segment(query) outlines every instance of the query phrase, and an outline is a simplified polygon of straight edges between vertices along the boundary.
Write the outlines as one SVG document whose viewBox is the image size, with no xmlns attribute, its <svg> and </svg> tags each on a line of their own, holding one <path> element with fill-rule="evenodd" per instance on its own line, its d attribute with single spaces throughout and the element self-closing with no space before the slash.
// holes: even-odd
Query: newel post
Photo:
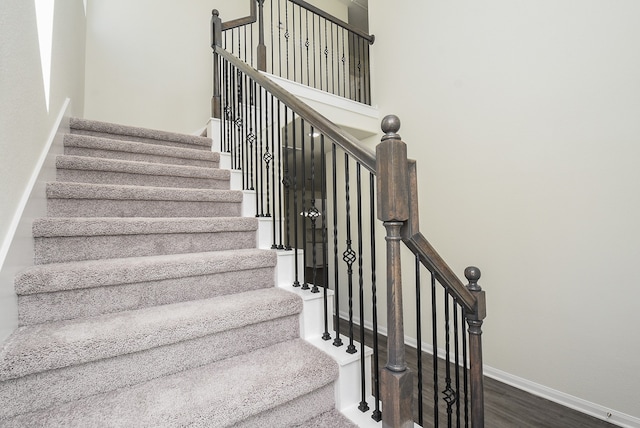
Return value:
<svg viewBox="0 0 640 428">
<path fill-rule="evenodd" d="M 481 337 L 483 320 L 486 316 L 486 302 L 485 293 L 481 288 L 478 282 L 481 276 L 480 270 L 476 267 L 467 267 L 464 273 L 469 283 L 466 288 L 476 297 L 476 309 L 474 314 L 466 314 L 466 319 L 468 324 L 469 340 L 469 362 L 471 402 L 471 419 L 473 428 L 484 428 L 484 403 L 482 341 Z"/>
<path fill-rule="evenodd" d="M 257 49 L 257 69 L 260 71 L 266 71 L 266 60 L 267 62 L 266 48 L 264 38 L 265 31 L 264 28 L 264 15 L 263 8 L 264 0 L 256 0 L 258 3 L 258 15 L 259 33 L 259 37 Z"/>
<path fill-rule="evenodd" d="M 222 23 L 217 9 L 212 10 L 211 27 L 211 45 L 213 52 L 213 93 L 211 103 L 211 116 L 214 118 L 221 118 L 221 93 L 219 61 L 219 57 L 215 47 L 222 47 Z"/>
<path fill-rule="evenodd" d="M 382 120 L 382 129 L 385 134 L 376 149 L 377 195 L 378 203 L 377 215 L 386 228 L 387 254 L 387 317 L 388 339 L 388 361 L 380 374 L 383 408 L 382 417 L 383 427 L 396 428 L 413 427 L 412 412 L 412 373 L 408 370 L 405 358 L 400 250 L 401 238 L 400 230 L 409 217 L 409 198 L 407 148 L 397 133 L 400 127 L 400 121 L 396 116 L 390 115 Z"/>
</svg>

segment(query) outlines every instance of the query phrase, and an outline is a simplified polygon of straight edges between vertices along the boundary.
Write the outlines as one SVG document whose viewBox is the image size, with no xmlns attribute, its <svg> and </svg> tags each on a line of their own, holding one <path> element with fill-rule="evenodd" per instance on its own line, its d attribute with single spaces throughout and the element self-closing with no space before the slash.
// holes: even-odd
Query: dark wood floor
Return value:
<svg viewBox="0 0 640 428">
<path fill-rule="evenodd" d="M 523 428 L 527 427 L 544 428 L 591 428 L 604 427 L 613 428 L 613 425 L 531 394 L 485 376 L 485 426 L 492 428 Z M 434 402 L 432 390 L 433 378 L 433 368 L 432 355 L 423 352 L 422 362 L 423 374 L 423 427 L 434 427 Z M 417 374 L 418 358 L 416 349 L 406 346 L 407 364 L 414 374 L 414 420 L 418 423 L 418 403 Z M 382 369 L 386 361 L 386 337 L 379 335 L 380 357 L 379 365 Z M 443 401 L 440 395 L 439 420 L 438 426 L 447 427 L 447 415 Z M 441 391 L 445 382 L 445 362 L 441 360 L 438 364 L 438 384 Z M 365 345 L 372 347 L 373 343 L 373 334 L 369 331 L 365 331 Z M 347 332 L 347 324 L 342 319 L 341 326 L 341 333 Z M 457 426 L 455 405 L 453 411 L 453 427 Z M 355 326 L 355 336 L 359 338 L 358 327 Z M 461 415 L 463 411 L 464 404 L 461 403 Z M 368 404 L 373 408 L 373 403 Z M 465 426 L 463 421 L 460 426 Z M 452 374 L 454 369 L 451 365 Z"/>
</svg>

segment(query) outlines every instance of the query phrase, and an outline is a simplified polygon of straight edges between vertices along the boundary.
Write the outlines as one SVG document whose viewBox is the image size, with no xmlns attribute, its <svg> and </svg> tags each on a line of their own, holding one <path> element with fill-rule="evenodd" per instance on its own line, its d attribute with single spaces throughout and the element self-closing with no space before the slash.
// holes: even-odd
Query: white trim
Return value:
<svg viewBox="0 0 640 428">
<path fill-rule="evenodd" d="M 46 161 L 50 150 L 62 125 L 68 110 L 71 100 L 66 98 L 60 110 L 36 164 L 29 179 L 28 183 L 20 200 L 2 244 L 0 248 L 0 269 L 3 267 L 10 247 L 17 230 L 28 202 L 35 186 L 42 168 Z"/>
<path fill-rule="evenodd" d="M 640 418 L 635 417 L 589 401 L 567 394 L 519 377 L 489 366 L 483 365 L 483 371 L 486 376 L 519 389 L 577 411 L 621 427 L 630 428 L 640 428 Z M 417 348 L 417 339 L 405 335 L 405 344 Z M 422 347 L 423 352 L 433 355 L 433 345 L 423 342 Z M 380 334 L 387 335 L 387 331 L 385 327 L 379 325 L 378 330 Z M 373 324 L 369 321 L 365 321 L 364 325 L 368 330 L 373 330 Z M 340 318 L 348 320 L 348 313 L 340 310 Z M 438 357 L 444 359 L 445 350 L 438 348 Z M 354 317 L 354 323 L 359 323 L 359 318 Z"/>
</svg>

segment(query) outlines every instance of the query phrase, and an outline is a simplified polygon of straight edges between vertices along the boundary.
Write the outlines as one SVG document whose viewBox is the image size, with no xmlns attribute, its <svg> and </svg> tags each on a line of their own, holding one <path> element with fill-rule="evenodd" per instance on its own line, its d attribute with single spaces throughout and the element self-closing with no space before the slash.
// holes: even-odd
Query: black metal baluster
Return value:
<svg viewBox="0 0 640 428">
<path fill-rule="evenodd" d="M 345 152 L 345 182 L 346 204 L 346 230 L 347 238 L 346 243 L 347 247 L 343 254 L 343 260 L 347 265 L 348 291 L 349 340 L 349 344 L 347 348 L 347 353 L 353 353 L 357 352 L 356 348 L 354 344 L 353 336 L 353 273 L 352 266 L 356 259 L 355 253 L 352 248 L 351 231 L 350 198 L 350 193 L 349 158 Z"/>
<path fill-rule="evenodd" d="M 415 255 L 415 259 L 416 307 L 416 330 L 417 350 L 416 348 L 417 356 L 417 382 L 418 396 L 417 400 L 418 412 L 418 425 L 424 426 L 423 419 L 423 388 L 422 343 L 421 298 L 421 276 L 420 272 L 421 264 L 419 255 Z"/>
<path fill-rule="evenodd" d="M 370 46 L 367 42 L 365 46 L 366 47 L 365 54 L 365 74 L 366 90 L 365 94 L 366 98 L 366 104 L 371 105 L 372 101 L 371 100 L 371 87 L 370 64 Z"/>
<path fill-rule="evenodd" d="M 239 94 L 239 101 L 244 108 L 244 114 L 240 124 L 242 131 L 240 135 L 242 147 L 242 168 L 241 166 L 243 181 L 243 190 L 247 190 L 249 187 L 248 177 L 247 175 L 249 170 L 248 165 L 248 142 L 246 128 L 247 124 L 250 123 L 250 118 L 248 115 L 248 103 L 246 99 L 248 95 L 244 92 L 246 89 L 246 81 L 247 77 L 243 75 L 238 71 L 241 87 L 241 91 Z"/>
<path fill-rule="evenodd" d="M 298 232 L 298 189 L 297 164 L 296 124 L 296 116 L 295 112 L 292 112 L 292 123 L 293 127 L 292 131 L 293 137 L 293 175 L 292 179 L 293 185 L 294 203 L 294 207 L 292 215 L 294 226 L 294 261 L 295 265 L 294 270 L 294 280 L 293 287 L 300 287 L 299 277 L 298 254 L 299 245 Z"/>
<path fill-rule="evenodd" d="M 277 143 L 278 151 L 278 183 L 283 183 L 278 185 L 278 210 L 279 214 L 277 217 L 278 222 L 279 240 L 277 248 L 281 250 L 285 248 L 283 244 L 283 230 L 284 224 L 283 224 L 285 216 L 283 209 L 283 194 L 282 190 L 284 185 L 282 167 L 283 169 L 282 154 L 282 145 L 281 134 L 282 130 L 281 121 L 281 102 L 278 98 L 277 105 L 278 106 L 277 113 L 277 127 L 278 145 Z M 276 182 L 274 180 L 274 187 Z"/>
<path fill-rule="evenodd" d="M 257 129 L 257 113 L 256 88 L 255 83 L 249 78 L 249 107 L 251 124 L 248 138 L 249 144 L 248 162 L 249 168 L 249 190 L 256 191 L 256 215 L 257 217 L 258 203 L 258 193 L 255 185 L 254 166 L 257 149 L 257 139 L 256 135 Z"/>
<path fill-rule="evenodd" d="M 259 208 L 260 214 L 256 213 L 256 217 L 265 217 L 264 206 L 264 169 L 261 164 L 263 160 L 263 148 L 265 132 L 263 125 L 263 118 L 262 113 L 265 108 L 263 104 L 262 87 L 256 84 L 256 99 L 257 127 L 259 147 L 256 144 L 256 155 L 255 159 L 256 169 L 256 202 L 259 203 Z M 257 212 L 258 210 L 258 204 L 257 206 Z"/>
<path fill-rule="evenodd" d="M 467 346 L 467 342 L 466 329 L 464 328 L 466 317 L 464 308 L 462 308 L 461 315 L 462 332 L 463 360 L 463 378 L 464 400 L 464 426 L 467 428 L 469 425 L 469 411 L 468 404 L 469 406 L 468 393 L 468 383 Z"/>
<path fill-rule="evenodd" d="M 276 208 L 275 181 L 275 172 L 276 168 L 275 161 L 276 146 L 275 137 L 275 124 L 274 103 L 274 99 L 273 95 L 269 94 L 270 103 L 268 103 L 270 114 L 265 113 L 265 119 L 267 123 L 267 137 L 269 136 L 268 132 L 271 131 L 270 135 L 271 139 L 267 139 L 267 148 L 264 156 L 267 167 L 267 217 L 273 217 L 272 226 L 272 249 L 277 248 L 276 227 L 276 220 L 277 212 Z M 273 183 L 273 206 L 272 208 L 270 200 L 271 183 Z M 271 165 L 271 176 L 269 176 L 269 168 Z"/>
<path fill-rule="evenodd" d="M 451 383 L 451 370 L 450 363 L 451 365 L 450 350 L 450 322 L 449 293 L 445 288 L 444 295 L 445 327 L 445 390 L 443 390 L 443 398 L 447 405 L 447 424 L 448 428 L 451 428 L 453 420 L 452 417 L 453 406 L 456 400 L 455 394 L 457 393 L 453 389 Z"/>
<path fill-rule="evenodd" d="M 300 62 L 300 81 L 298 82 L 302 83 L 303 81 L 304 62 L 303 55 L 302 46 L 303 46 L 302 42 L 303 36 L 302 14 L 302 7 L 298 7 L 299 15 L 299 27 L 300 43 L 297 43 L 298 48 L 299 46 L 300 52 L 299 56 Z"/>
<path fill-rule="evenodd" d="M 328 60 L 329 49 L 328 44 L 328 33 L 327 20 L 324 21 L 325 25 L 325 47 L 324 51 L 325 61 L 325 90 L 330 93 L 329 86 L 329 81 Z"/>
<path fill-rule="evenodd" d="M 281 35 L 282 30 L 282 26 L 283 26 L 281 18 L 282 17 L 281 10 L 281 0 L 278 0 L 277 6 L 278 26 L 278 75 L 282 77 L 282 33 Z M 275 72 L 275 65 L 272 65 L 273 74 Z M 272 24 L 273 26 L 273 19 Z M 272 49 L 273 51 L 273 44 Z"/>
<path fill-rule="evenodd" d="M 340 334 L 340 322 L 339 277 L 338 246 L 338 235 L 337 212 L 337 169 L 336 148 L 336 144 L 332 142 L 332 180 L 333 202 L 333 237 L 334 259 L 334 278 L 335 320 L 334 326 L 336 334 L 333 345 L 337 347 L 342 346 L 343 344 Z"/>
<path fill-rule="evenodd" d="M 289 108 L 285 106 L 284 113 L 284 145 L 285 143 L 284 152 L 284 177 L 282 183 L 285 189 L 285 208 L 286 230 L 286 243 L 285 250 L 292 250 L 291 241 L 291 229 L 290 225 L 291 213 L 291 203 L 290 190 L 292 182 L 289 167 L 289 153 L 288 122 L 288 116 Z"/>
<path fill-rule="evenodd" d="M 271 38 L 271 68 L 267 70 L 273 74 L 275 73 L 274 56 L 275 51 L 274 38 L 274 11 L 273 4 L 275 0 L 270 1 L 270 22 L 271 34 L 270 32 Z"/>
<path fill-rule="evenodd" d="M 308 10 L 306 10 L 305 13 L 305 22 L 306 32 L 305 37 L 306 37 L 305 41 L 306 55 L 306 62 L 307 80 L 306 85 L 311 87 L 310 82 L 310 73 L 309 48 L 310 44 L 309 39 L 309 33 Z"/>
<path fill-rule="evenodd" d="M 336 84 L 335 80 L 336 72 L 336 67 L 335 60 L 337 52 L 335 48 L 334 42 L 333 31 L 334 25 L 332 22 L 330 25 L 332 31 L 331 32 L 332 36 L 331 37 L 331 61 L 332 77 L 331 75 L 332 80 L 331 89 L 330 93 L 336 94 Z M 336 35 L 337 37 L 337 32 Z"/>
<path fill-rule="evenodd" d="M 437 329 L 437 310 L 436 287 L 436 283 L 435 276 L 432 271 L 431 276 L 431 302 L 432 324 L 433 359 L 433 379 L 434 385 L 433 389 L 434 399 L 434 426 L 438 427 L 439 416 L 438 401 L 438 396 L 439 390 L 438 383 L 438 352 Z"/>
<path fill-rule="evenodd" d="M 292 52 L 293 59 L 292 57 L 293 63 L 293 81 L 296 81 L 296 62 L 297 64 L 296 57 L 297 57 L 296 52 L 298 43 L 296 37 L 296 25 L 295 8 L 295 4 L 292 4 L 291 8 L 292 22 L 292 48 L 293 54 Z"/>
<path fill-rule="evenodd" d="M 247 27 L 246 25 L 242 27 L 244 31 L 244 38 L 243 36 L 244 44 L 243 59 L 245 63 L 248 62 L 247 59 Z"/>
<path fill-rule="evenodd" d="M 315 199 L 315 190 L 316 186 L 315 175 L 315 131 L 313 127 L 311 127 L 310 134 L 310 161 L 311 183 L 311 196 L 309 199 L 311 204 L 307 212 L 311 222 L 312 236 L 312 273 L 313 285 L 311 289 L 311 293 L 319 293 L 317 271 L 316 224 L 320 213 L 316 206 Z"/>
<path fill-rule="evenodd" d="M 308 255 L 306 250 L 307 244 L 306 240 L 307 226 L 307 220 L 308 212 L 305 206 L 307 202 L 306 195 L 306 172 L 305 139 L 305 121 L 301 119 L 300 131 L 301 147 L 301 183 L 302 192 L 301 197 L 301 212 L 302 232 L 303 266 L 302 290 L 309 290 L 310 288 L 307 279 L 306 271 L 308 262 Z M 295 214 L 299 214 L 297 210 Z"/>
<path fill-rule="evenodd" d="M 329 319 L 334 314 L 329 314 L 328 309 L 328 290 L 329 288 L 328 255 L 327 212 L 327 171 L 325 145 L 325 139 L 324 135 L 321 135 L 321 149 L 322 191 L 322 222 L 323 256 L 324 276 L 323 293 L 324 315 L 324 331 L 322 339 L 326 341 L 331 339 L 331 335 L 329 332 Z"/>
<path fill-rule="evenodd" d="M 346 62 L 344 38 L 344 30 L 341 31 L 342 39 L 342 56 L 341 61 L 342 61 L 343 83 L 343 89 L 342 96 L 346 98 L 347 98 L 347 94 L 346 83 L 347 79 L 346 68 Z"/>
<path fill-rule="evenodd" d="M 313 87 L 317 89 L 316 78 L 317 59 L 316 52 L 316 45 L 315 30 L 316 26 L 315 24 L 316 20 L 315 20 L 314 16 L 312 16 L 312 20 L 313 50 Z"/>
<path fill-rule="evenodd" d="M 460 391 L 459 352 L 459 340 L 458 317 L 458 305 L 454 298 L 453 305 L 454 335 L 454 359 L 455 367 L 454 371 L 455 375 L 456 408 L 456 423 L 457 428 L 460 428 L 460 400 L 458 399 Z"/>
<path fill-rule="evenodd" d="M 254 46 L 256 46 L 254 43 L 254 37 L 253 33 L 254 25 L 250 23 L 249 27 L 250 33 L 250 42 L 249 46 L 250 58 L 250 62 L 249 64 L 253 67 L 255 67 L 254 56 Z"/>
<path fill-rule="evenodd" d="M 288 80 L 289 78 L 289 40 L 290 36 L 289 29 L 288 6 L 288 0 L 286 0 L 285 3 L 285 23 L 286 29 L 284 37 L 285 37 L 286 49 L 285 48 L 286 54 L 286 63 L 285 61 L 286 69 L 286 76 Z M 295 81 L 295 76 L 294 79 Z"/>
<path fill-rule="evenodd" d="M 356 172 L 357 186 L 356 190 L 357 200 L 357 222 L 358 244 L 358 270 L 359 292 L 358 298 L 359 308 L 360 353 L 361 356 L 360 361 L 361 394 L 361 400 L 358 407 L 360 411 L 365 412 L 369 410 L 369 406 L 366 400 L 366 387 L 365 364 L 365 343 L 364 310 L 364 298 L 363 247 L 362 216 L 362 195 L 361 172 L 361 165 L 357 161 L 356 168 Z"/>
<path fill-rule="evenodd" d="M 382 414 L 380 410 L 380 393 L 379 370 L 379 357 L 378 334 L 377 304 L 376 269 L 376 245 L 375 228 L 376 222 L 375 211 L 375 176 L 370 172 L 370 224 L 371 246 L 371 270 L 372 292 L 372 311 L 373 333 L 373 338 L 374 390 L 375 407 L 371 417 L 378 422 L 382 420 Z"/>
</svg>

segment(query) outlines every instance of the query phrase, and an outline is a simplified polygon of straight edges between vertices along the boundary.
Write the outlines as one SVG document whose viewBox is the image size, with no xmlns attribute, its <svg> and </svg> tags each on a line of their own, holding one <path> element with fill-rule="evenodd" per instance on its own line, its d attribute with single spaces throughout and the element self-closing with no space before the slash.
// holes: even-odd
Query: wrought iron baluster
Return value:
<svg viewBox="0 0 640 428">
<path fill-rule="evenodd" d="M 256 111 L 257 115 L 256 122 L 257 122 L 258 142 L 256 149 L 255 163 L 256 167 L 256 212 L 259 207 L 259 214 L 257 212 L 255 217 L 265 217 L 264 210 L 264 170 L 261 164 L 263 157 L 263 148 L 264 138 L 263 117 L 262 113 L 264 109 L 262 93 L 262 87 L 256 84 L 255 83 L 256 103 Z"/>
<path fill-rule="evenodd" d="M 332 35 L 331 40 L 331 66 L 332 74 L 331 78 L 332 80 L 331 89 L 330 93 L 336 94 L 336 83 L 335 79 L 336 73 L 336 63 L 335 65 L 336 51 L 334 44 L 333 29 L 334 25 L 332 22 L 330 25 L 332 31 L 331 32 Z M 337 32 L 336 35 L 337 37 Z"/>
<path fill-rule="evenodd" d="M 277 116 L 278 156 L 277 155 L 278 163 L 278 179 L 277 183 L 282 183 L 282 185 L 278 185 L 278 211 L 279 215 L 277 217 L 278 223 L 279 239 L 277 249 L 281 250 L 285 248 L 283 244 L 283 224 L 285 216 L 283 209 L 283 187 L 285 187 L 283 181 L 283 174 L 282 170 L 283 166 L 282 157 L 282 145 L 281 134 L 282 130 L 281 121 L 281 102 L 278 98 L 277 105 Z M 274 218 L 276 217 L 274 208 Z M 274 187 L 276 182 L 274 180 Z"/>
<path fill-rule="evenodd" d="M 371 246 L 371 270 L 372 292 L 372 311 L 373 333 L 373 356 L 374 372 L 373 376 L 374 384 L 374 395 L 375 407 L 371 417 L 377 422 L 381 421 L 382 415 L 380 409 L 380 392 L 379 369 L 378 323 L 377 313 L 376 258 L 376 240 L 375 227 L 376 223 L 375 212 L 375 177 L 373 173 L 370 173 L 370 193 L 369 197 L 370 203 L 370 224 Z"/>
<path fill-rule="evenodd" d="M 360 356 L 361 400 L 358 407 L 360 411 L 365 412 L 369 410 L 369 406 L 366 400 L 367 395 L 366 388 L 365 363 L 365 338 L 364 315 L 364 276 L 363 265 L 364 261 L 363 256 L 362 206 L 361 164 L 357 161 L 356 166 L 356 174 L 357 184 L 356 188 L 357 202 L 357 222 L 358 244 L 358 270 L 359 292 L 358 299 L 360 324 L 359 328 L 360 336 Z"/>
<path fill-rule="evenodd" d="M 353 324 L 353 271 L 352 266 L 356 259 L 355 251 L 352 249 L 351 230 L 350 197 L 350 192 L 349 159 L 348 154 L 345 153 L 345 182 L 346 204 L 346 232 L 347 238 L 346 243 L 347 247 L 343 254 L 343 260 L 347 265 L 348 292 L 349 340 L 349 344 L 347 348 L 347 353 L 356 353 L 357 351 L 354 343 Z"/>
<path fill-rule="evenodd" d="M 310 288 L 306 276 L 308 256 L 306 249 L 307 217 L 307 212 L 306 205 L 307 201 L 306 196 L 306 188 L 307 184 L 306 175 L 306 165 L 305 146 L 306 148 L 305 139 L 305 121 L 301 119 L 300 129 L 301 151 L 301 182 L 302 180 L 301 189 L 301 217 L 303 235 L 302 233 L 303 267 L 302 290 L 309 290 Z"/>
<path fill-rule="evenodd" d="M 290 36 L 289 29 L 288 4 L 289 2 L 285 0 L 285 20 L 286 30 L 284 35 L 285 39 L 286 53 L 286 63 L 285 61 L 286 69 L 286 76 L 288 80 L 289 78 L 289 40 Z M 294 79 L 295 81 L 295 77 L 294 75 Z M 294 60 L 295 62 L 295 57 Z"/>
<path fill-rule="evenodd" d="M 463 356 L 462 354 L 463 364 L 463 382 L 464 404 L 464 425 L 466 428 L 469 427 L 469 411 L 468 404 L 469 406 L 468 387 L 468 370 L 467 357 L 468 359 L 467 350 L 467 342 L 466 329 L 464 328 L 466 317 L 464 307 L 461 311 L 462 335 L 462 348 Z"/>
<path fill-rule="evenodd" d="M 418 423 L 420 426 L 424 426 L 423 417 L 423 377 L 422 344 L 422 325 L 421 316 L 422 312 L 421 305 L 421 279 L 420 266 L 421 268 L 420 256 L 416 254 L 415 259 L 416 307 L 416 317 L 417 363 L 417 385 L 418 395 L 417 399 L 418 411 Z M 433 353 L 437 353 L 435 349 Z"/>
<path fill-rule="evenodd" d="M 324 40 L 325 50 L 324 48 L 325 64 L 325 89 L 327 92 L 331 92 L 329 89 L 329 80 L 328 59 L 329 50 L 328 43 L 328 31 L 327 20 L 324 21 L 325 24 L 324 29 L 325 29 Z"/>
<path fill-rule="evenodd" d="M 316 21 L 314 17 L 312 15 L 312 19 L 313 49 L 313 87 L 317 89 L 316 78 L 317 57 L 316 54 L 316 41 L 315 32 L 316 24 L 315 26 Z"/>
<path fill-rule="evenodd" d="M 328 256 L 327 209 L 327 172 L 325 145 L 325 139 L 324 135 L 321 135 L 321 147 L 322 195 L 322 239 L 324 276 L 323 293 L 324 315 L 324 330 L 322 339 L 326 341 L 331 339 L 331 335 L 329 332 L 329 319 L 334 314 L 329 314 L 328 307 L 328 291 L 329 287 Z"/>
<path fill-rule="evenodd" d="M 312 237 L 312 272 L 313 286 L 310 291 L 313 293 L 319 293 L 317 273 L 316 223 L 320 214 L 320 212 L 316 206 L 315 197 L 315 189 L 316 185 L 315 176 L 315 131 L 313 127 L 311 127 L 310 134 L 310 161 L 311 183 L 311 189 L 310 206 L 307 211 L 307 215 L 311 221 Z"/>
<path fill-rule="evenodd" d="M 249 190 L 253 190 L 257 190 L 254 184 L 254 166 L 257 148 L 257 144 L 256 131 L 257 125 L 256 96 L 256 89 L 255 82 L 249 79 L 249 83 L 250 87 L 249 91 L 249 100 L 250 120 L 251 120 L 248 137 L 247 137 L 249 145 L 248 159 L 249 175 L 248 179 L 249 183 Z M 258 203 L 258 192 L 256 191 L 256 215 L 257 217 Z"/>
<path fill-rule="evenodd" d="M 302 40 L 303 38 L 303 30 L 302 7 L 298 7 L 299 15 L 299 32 L 300 38 L 299 43 L 297 43 L 298 48 L 299 46 L 300 52 L 299 56 L 300 62 L 300 82 L 304 81 L 303 80 L 304 64 L 302 45 L 303 46 Z"/>
<path fill-rule="evenodd" d="M 344 31 L 341 31 L 342 41 L 342 57 L 341 59 L 342 63 L 343 83 L 343 87 L 342 96 L 346 98 L 347 98 L 347 94 L 346 83 L 347 79 L 346 68 L 346 63 L 344 37 Z"/>
<path fill-rule="evenodd" d="M 285 190 L 285 204 L 286 234 L 286 243 L 285 250 L 292 250 L 291 241 L 291 231 L 290 220 L 292 215 L 291 210 L 291 203 L 290 190 L 292 182 L 289 167 L 289 148 L 288 117 L 289 108 L 285 106 L 284 113 L 284 145 L 285 143 L 284 152 L 284 175 L 282 183 Z"/>
<path fill-rule="evenodd" d="M 291 10 L 292 20 L 292 38 L 293 36 L 292 46 L 293 54 L 292 52 L 293 59 L 292 57 L 293 63 L 293 80 L 296 81 L 296 53 L 298 42 L 297 44 L 296 33 L 296 29 L 295 8 L 295 4 L 292 4 Z"/>
<path fill-rule="evenodd" d="M 337 169 L 336 148 L 336 144 L 332 142 L 332 184 L 333 206 L 333 238 L 334 260 L 334 283 L 335 315 L 335 321 L 334 326 L 336 334 L 333 345 L 337 347 L 342 346 L 343 344 L 340 334 L 340 322 L 339 275 L 338 246 L 337 193 Z"/>
<path fill-rule="evenodd" d="M 265 109 L 265 117 L 267 137 L 266 153 L 262 156 L 266 164 L 267 176 L 267 180 L 266 184 L 267 188 L 267 205 L 266 203 L 267 209 L 266 217 L 273 217 L 272 240 L 272 248 L 276 248 L 276 224 L 275 220 L 276 214 L 275 179 L 275 151 L 276 153 L 274 133 L 275 123 L 275 116 L 273 111 L 274 107 L 274 99 L 273 95 L 269 94 L 270 103 L 267 103 L 267 109 Z M 271 205 L 271 190 L 270 188 L 272 182 L 274 187 L 273 204 L 273 208 Z M 271 166 L 271 176 L 268 174 Z M 268 93 L 264 93 L 266 98 Z M 269 129 L 270 131 L 270 140 L 269 137 Z"/>
<path fill-rule="evenodd" d="M 307 79 L 307 83 L 306 81 L 307 86 L 311 86 L 310 83 L 310 70 L 309 49 L 310 45 L 309 38 L 309 33 L 308 10 L 306 10 L 305 13 L 305 20 L 306 32 L 305 37 L 306 37 L 304 45 L 305 45 L 306 51 L 306 63 Z"/>
<path fill-rule="evenodd" d="M 453 299 L 453 310 L 454 332 L 454 374 L 455 378 L 456 406 L 456 424 L 457 428 L 460 428 L 460 400 L 458 399 L 460 394 L 460 378 L 459 351 L 459 340 L 458 317 L 458 305 L 455 299 Z"/>
<path fill-rule="evenodd" d="M 436 287 L 436 282 L 434 273 L 432 271 L 431 276 L 431 303 L 432 325 L 433 358 L 433 386 L 434 426 L 438 427 L 439 416 L 438 395 L 439 391 L 438 370 L 438 359 L 437 320 L 437 310 Z"/>
<path fill-rule="evenodd" d="M 295 112 L 292 112 L 292 118 L 293 150 L 293 174 L 292 181 L 293 183 L 294 207 L 292 215 L 293 219 L 294 237 L 294 280 L 293 287 L 300 287 L 301 285 L 299 281 L 298 252 L 299 247 L 298 230 L 298 188 L 297 165 L 297 155 L 296 151 L 297 149 L 296 138 L 297 140 L 296 131 L 296 116 Z"/>
<path fill-rule="evenodd" d="M 443 398 L 447 406 L 447 426 L 451 428 L 453 423 L 453 406 L 456 401 L 456 392 L 452 387 L 451 371 L 450 340 L 450 306 L 449 302 L 450 298 L 449 292 L 445 288 L 444 295 L 445 337 L 445 388 L 443 391 Z"/>
</svg>

